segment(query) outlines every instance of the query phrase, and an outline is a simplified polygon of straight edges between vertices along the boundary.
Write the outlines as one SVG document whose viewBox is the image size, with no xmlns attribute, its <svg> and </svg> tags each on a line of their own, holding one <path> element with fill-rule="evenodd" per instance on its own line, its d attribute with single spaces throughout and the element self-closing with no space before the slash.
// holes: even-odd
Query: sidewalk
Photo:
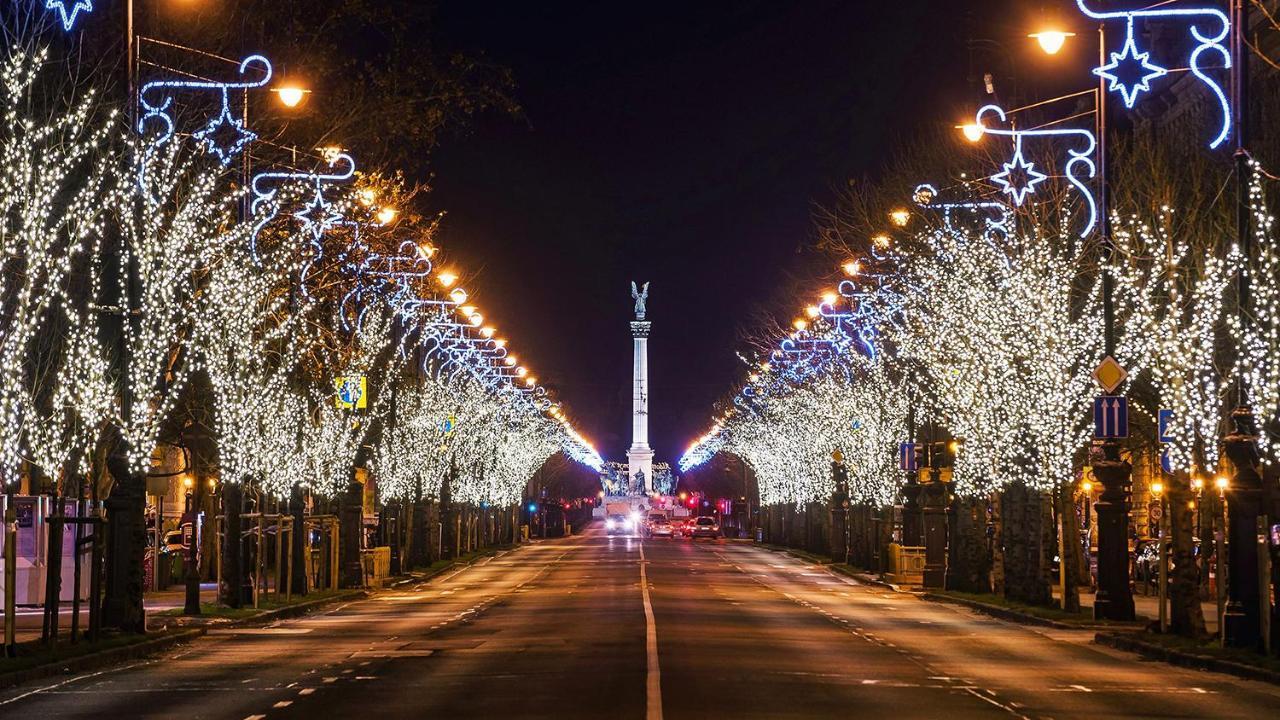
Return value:
<svg viewBox="0 0 1280 720">
<path fill-rule="evenodd" d="M 156 614 L 168 610 L 184 608 L 185 602 L 185 589 L 179 586 L 168 589 L 144 594 L 144 605 L 150 626 Z M 42 634 L 43 618 L 43 609 L 39 607 L 21 607 L 17 609 L 16 641 L 20 643 L 40 639 Z M 60 611 L 59 625 L 60 635 L 68 634 L 71 626 L 72 612 L 70 603 L 64 603 Z M 212 603 L 217 597 L 217 583 L 202 583 L 201 588 L 201 603 Z M 82 604 L 80 615 L 80 627 L 82 632 L 88 627 L 89 613 L 87 605 Z"/>
<path fill-rule="evenodd" d="M 1135 614 L 1140 618 L 1155 622 L 1159 620 L 1159 608 L 1158 597 L 1138 594 L 1134 594 Z M 1206 629 L 1210 634 L 1217 633 L 1217 608 L 1216 603 L 1211 601 L 1202 601 L 1202 608 L 1205 618 Z M 1081 606 L 1092 610 L 1094 603 L 1095 595 L 1082 592 L 1080 596 Z M 1054 596 L 1056 600 L 1060 596 L 1055 591 Z"/>
</svg>

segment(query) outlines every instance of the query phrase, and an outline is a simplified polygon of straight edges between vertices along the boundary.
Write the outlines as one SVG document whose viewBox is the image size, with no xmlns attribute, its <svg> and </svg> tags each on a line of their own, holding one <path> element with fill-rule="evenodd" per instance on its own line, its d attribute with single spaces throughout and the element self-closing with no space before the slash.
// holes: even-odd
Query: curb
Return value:
<svg viewBox="0 0 1280 720">
<path fill-rule="evenodd" d="M 1094 643 L 1120 650 L 1135 653 L 1142 657 L 1163 662 L 1180 667 L 1203 670 L 1232 675 L 1237 677 L 1280 685 L 1280 672 L 1223 659 L 1173 649 L 1147 642 L 1134 635 L 1111 633 L 1096 633 Z"/>
<path fill-rule="evenodd" d="M 1104 630 L 1113 632 L 1126 630 L 1128 626 L 1104 625 L 1089 623 L 1074 624 L 1040 617 L 1012 609 L 971 600 L 930 592 L 923 592 L 918 595 L 923 599 L 935 602 L 960 605 L 984 614 L 1018 623 L 1064 630 L 1086 631 L 1091 630 L 1095 631 Z M 1139 631 L 1146 626 L 1146 622 L 1136 622 L 1131 627 L 1134 632 Z"/>
<path fill-rule="evenodd" d="M 391 583 L 386 587 L 396 588 L 415 583 L 427 582 L 451 570 L 470 566 L 481 560 L 498 558 L 528 543 L 523 543 L 520 545 L 497 548 L 492 554 L 487 554 L 472 558 L 464 562 L 455 561 L 435 569 L 415 574 L 409 574 Z"/>
<path fill-rule="evenodd" d="M 273 610 L 264 611 L 259 614 L 230 622 L 226 627 L 242 627 L 302 616 L 322 607 L 331 604 L 345 601 L 368 598 L 369 594 L 368 590 L 354 589 L 351 591 L 304 602 Z"/>
<path fill-rule="evenodd" d="M 838 564 L 833 564 L 828 567 L 832 571 L 851 578 L 863 584 L 874 586 L 889 590 L 894 592 L 918 594 L 907 588 L 888 582 L 869 574 L 858 571 L 846 565 Z"/>
<path fill-rule="evenodd" d="M 125 661 L 143 658 L 158 653 L 171 647 L 203 636 L 206 632 L 205 627 L 172 632 L 134 644 L 91 653 L 81 656 L 53 662 L 23 670 L 0 674 L 0 689 L 11 688 L 34 680 L 77 673 L 119 663 Z"/>
</svg>

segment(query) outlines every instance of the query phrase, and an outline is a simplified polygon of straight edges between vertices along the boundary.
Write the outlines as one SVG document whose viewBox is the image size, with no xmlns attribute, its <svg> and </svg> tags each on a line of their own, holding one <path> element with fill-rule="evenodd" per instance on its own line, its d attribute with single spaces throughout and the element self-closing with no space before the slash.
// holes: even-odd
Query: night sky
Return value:
<svg viewBox="0 0 1280 720">
<path fill-rule="evenodd" d="M 927 123 L 956 124 L 967 111 L 966 17 L 1022 23 L 1000 15 L 1001 2 L 806 0 L 735 0 L 727 2 L 598 2 L 460 0 L 440 3 L 436 36 L 450 48 L 481 53 L 513 70 L 524 117 L 481 117 L 468 136 L 450 140 L 435 158 L 432 203 L 448 213 L 440 242 L 466 270 L 479 272 L 473 285 L 478 305 L 512 342 L 512 348 L 565 403 L 577 425 L 608 459 L 623 460 L 629 441 L 631 343 L 627 323 L 632 315 L 628 281 L 650 281 L 651 436 L 659 460 L 676 461 L 687 443 L 706 429 L 713 404 L 743 375 L 735 340 L 753 308 L 774 306 L 800 249 L 813 240 L 812 210 L 849 178 L 873 177 L 894 146 Z M 983 32 L 1002 33 L 994 22 Z"/>
</svg>

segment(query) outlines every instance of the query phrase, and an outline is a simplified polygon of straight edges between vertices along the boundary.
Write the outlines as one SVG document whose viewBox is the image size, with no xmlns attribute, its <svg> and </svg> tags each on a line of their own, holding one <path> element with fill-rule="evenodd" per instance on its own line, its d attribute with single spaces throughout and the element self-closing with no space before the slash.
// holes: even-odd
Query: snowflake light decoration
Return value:
<svg viewBox="0 0 1280 720">
<path fill-rule="evenodd" d="M 233 90 L 246 90 L 265 87 L 272 79 L 273 69 L 268 59 L 261 55 L 253 55 L 244 59 L 237 70 L 242 77 L 254 70 L 261 75 L 260 79 L 237 82 L 170 80 L 149 82 L 142 87 L 138 99 L 142 111 L 137 128 L 139 133 L 145 133 L 148 125 L 155 124 L 160 128 L 148 146 L 148 153 L 152 153 L 172 139 L 176 131 L 176 123 L 172 110 L 177 92 L 187 90 L 210 90 L 221 94 L 220 111 L 200 129 L 192 133 L 192 137 L 196 140 L 225 167 L 251 143 L 259 137 L 246 126 L 244 119 L 236 117 L 231 110 L 229 93 Z"/>
<path fill-rule="evenodd" d="M 1194 44 L 1185 61 L 1191 73 L 1209 89 L 1220 109 L 1221 121 L 1218 132 L 1209 143 L 1210 148 L 1218 148 L 1229 136 L 1231 125 L 1231 108 L 1223 87 L 1207 70 L 1229 70 L 1232 66 L 1232 53 L 1223 43 L 1231 32 L 1231 19 L 1221 10 L 1214 7 L 1160 7 L 1160 3 L 1146 9 L 1102 12 L 1090 9 L 1084 0 L 1077 0 L 1077 6 L 1085 16 L 1099 21 L 1122 20 L 1126 23 L 1125 42 L 1120 52 L 1110 54 L 1111 62 L 1094 69 L 1094 74 L 1109 81 L 1109 91 L 1121 93 L 1127 107 L 1132 108 L 1141 93 L 1151 90 L 1151 81 L 1167 75 L 1167 69 L 1151 61 L 1151 51 L 1139 51 L 1135 37 L 1135 22 L 1139 19 L 1184 22 Z M 1205 54 L 1217 57 L 1217 67 L 1205 67 Z"/>
<path fill-rule="evenodd" d="M 1083 225 L 1079 233 L 1080 237 L 1086 237 L 1097 224 L 1098 206 L 1094 193 L 1087 181 L 1095 177 L 1097 168 L 1094 158 L 1098 142 L 1092 131 L 1079 128 L 1048 128 L 1021 130 L 1001 127 L 1008 124 L 1006 113 L 997 105 L 987 105 L 978 110 L 974 123 L 982 128 L 983 133 L 1013 138 L 1014 154 L 1011 160 L 1003 165 L 1003 170 L 989 178 L 998 185 L 1013 199 L 1015 205 L 1021 206 L 1029 194 L 1036 192 L 1036 185 L 1048 179 L 1048 175 L 1035 169 L 1034 163 L 1027 161 L 1023 154 L 1023 143 L 1026 138 L 1058 140 L 1068 139 L 1076 141 L 1078 147 L 1067 147 L 1067 158 L 1061 167 L 1061 174 L 1078 192 L 1085 203 Z"/>
<path fill-rule="evenodd" d="M 1127 108 L 1133 108 L 1140 94 L 1151 90 L 1151 81 L 1166 75 L 1168 70 L 1150 61 L 1150 52 L 1139 52 L 1136 46 L 1133 23 L 1127 25 L 1127 36 L 1121 52 L 1111 52 L 1111 62 L 1093 70 L 1094 74 L 1109 81 L 1109 90 L 1120 92 Z"/>
<path fill-rule="evenodd" d="M 1047 175 L 1035 169 L 1035 164 L 1026 160 L 1023 155 L 1021 137 L 1015 139 L 1015 153 L 1009 162 L 1003 164 L 1003 170 L 989 178 L 1002 187 L 1002 192 L 1010 195 L 1017 206 L 1023 205 L 1027 195 L 1034 192 L 1036 185 L 1048 179 Z"/>
</svg>

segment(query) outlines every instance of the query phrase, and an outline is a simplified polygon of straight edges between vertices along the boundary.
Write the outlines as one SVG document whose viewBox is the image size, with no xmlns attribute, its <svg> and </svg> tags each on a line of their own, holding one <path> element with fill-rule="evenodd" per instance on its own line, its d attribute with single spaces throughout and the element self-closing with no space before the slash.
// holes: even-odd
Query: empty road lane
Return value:
<svg viewBox="0 0 1280 720">
<path fill-rule="evenodd" d="M 152 661 L 0 692 L 0 713 L 7 717 L 112 718 L 186 718 L 447 717 L 646 718 L 769 717 L 1025 718 L 1116 717 L 1253 718 L 1270 716 L 1280 704 L 1280 688 L 1146 662 L 1089 644 L 1090 633 L 1031 629 L 847 580 L 806 562 L 739 542 L 642 541 L 590 532 L 585 536 L 526 545 L 428 583 L 394 589 L 311 616 L 262 628 L 221 630 Z"/>
</svg>

